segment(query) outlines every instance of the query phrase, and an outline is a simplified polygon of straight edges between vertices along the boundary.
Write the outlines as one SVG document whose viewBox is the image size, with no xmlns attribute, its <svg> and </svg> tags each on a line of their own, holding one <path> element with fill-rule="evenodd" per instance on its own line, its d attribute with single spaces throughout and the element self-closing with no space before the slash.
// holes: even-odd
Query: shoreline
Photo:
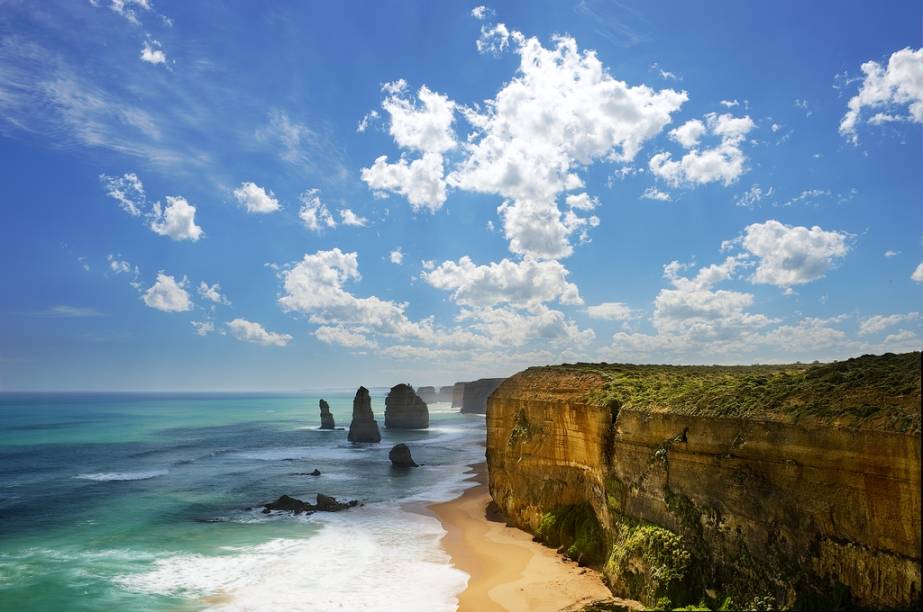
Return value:
<svg viewBox="0 0 923 612">
<path fill-rule="evenodd" d="M 612 595 L 596 572 L 559 556 L 555 551 L 533 541 L 531 535 L 521 530 L 507 526 L 500 518 L 488 515 L 487 506 L 491 499 L 488 491 L 486 462 L 471 465 L 475 473 L 467 480 L 477 483 L 452 500 L 428 505 L 427 509 L 440 520 L 446 532 L 440 543 L 452 560 L 454 566 L 468 574 L 469 578 L 466 589 L 458 594 L 459 612 L 476 611 L 524 610 L 547 612 L 579 609 L 593 602 L 612 600 Z"/>
</svg>

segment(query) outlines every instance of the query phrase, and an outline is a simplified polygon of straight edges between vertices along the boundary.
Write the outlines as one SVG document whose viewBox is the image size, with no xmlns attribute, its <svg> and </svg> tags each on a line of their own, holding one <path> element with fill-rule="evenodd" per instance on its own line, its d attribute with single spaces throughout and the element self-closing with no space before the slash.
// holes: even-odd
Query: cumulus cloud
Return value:
<svg viewBox="0 0 923 612">
<path fill-rule="evenodd" d="M 587 313 L 591 318 L 605 320 L 624 321 L 630 319 L 633 315 L 631 308 L 621 302 L 607 302 L 587 307 Z"/>
<path fill-rule="evenodd" d="M 229 305 L 231 303 L 226 296 L 222 294 L 220 284 L 216 283 L 209 285 L 205 282 L 201 281 L 197 289 L 199 296 L 215 304 Z"/>
<path fill-rule="evenodd" d="M 346 226 L 352 226 L 365 227 L 368 223 L 368 219 L 357 214 L 350 209 L 344 208 L 345 209 L 340 209 L 341 223 Z"/>
<path fill-rule="evenodd" d="M 215 331 L 215 327 L 213 322 L 209 321 L 192 321 L 189 323 L 195 328 L 195 333 L 199 336 L 205 336 Z"/>
<path fill-rule="evenodd" d="M 161 64 L 165 64 L 167 61 L 166 53 L 163 51 L 159 42 L 152 39 L 145 42 L 140 53 L 140 59 L 145 62 L 156 65 Z"/>
<path fill-rule="evenodd" d="M 755 283 L 770 284 L 786 288 L 820 279 L 849 251 L 849 234 L 836 231 L 826 231 L 819 227 L 787 226 L 775 220 L 769 220 L 763 223 L 752 224 L 746 227 L 740 242 L 741 247 L 758 259 L 751 281 Z"/>
<path fill-rule="evenodd" d="M 919 283 L 923 283 L 923 262 L 921 262 L 915 269 L 911 275 L 911 279 L 915 282 Z"/>
<path fill-rule="evenodd" d="M 654 187 L 647 187 L 640 197 L 643 199 L 657 201 L 663 201 L 665 202 L 673 200 L 670 194 L 659 190 Z"/>
<path fill-rule="evenodd" d="M 281 209 L 279 202 L 274 196 L 273 191 L 268 191 L 252 182 L 243 182 L 239 187 L 234 190 L 233 194 L 236 199 L 245 209 L 248 213 L 265 214 L 275 212 Z"/>
<path fill-rule="evenodd" d="M 746 164 L 747 159 L 741 147 L 746 136 L 756 125 L 749 116 L 735 117 L 730 114 L 709 113 L 705 117 L 705 123 L 695 118 L 670 132 L 670 137 L 689 151 L 678 160 L 674 160 L 669 152 L 658 153 L 650 158 L 649 167 L 654 174 L 673 186 L 692 186 L 715 182 L 719 182 L 726 186 L 732 184 L 747 171 Z M 710 148 L 699 148 L 700 140 L 707 135 L 719 140 L 718 144 Z"/>
<path fill-rule="evenodd" d="M 178 283 L 173 276 L 171 276 L 159 271 L 155 283 L 142 294 L 143 301 L 148 307 L 167 312 L 182 312 L 192 310 L 193 304 L 185 287 L 187 283 L 185 278 Z"/>
<path fill-rule="evenodd" d="M 298 215 L 306 227 L 312 231 L 320 233 L 324 228 L 336 228 L 336 222 L 326 206 L 320 199 L 318 189 L 314 188 L 307 190 L 301 194 L 300 198 L 302 204 Z"/>
<path fill-rule="evenodd" d="M 878 333 L 893 326 L 919 320 L 920 316 L 920 312 L 912 312 L 904 314 L 879 315 L 870 316 L 859 323 L 859 335 L 868 335 Z"/>
<path fill-rule="evenodd" d="M 397 265 L 401 265 L 403 263 L 403 259 L 404 255 L 400 246 L 389 253 L 389 258 L 390 262 Z"/>
<path fill-rule="evenodd" d="M 498 210 L 513 254 L 556 260 L 572 253 L 571 235 L 587 240 L 587 230 L 599 224 L 599 219 L 577 213 L 588 209 L 575 204 L 562 211 L 559 205 L 560 194 L 580 189 L 584 183 L 577 172 L 598 160 L 631 162 L 644 144 L 671 122 L 671 116 L 687 99 L 686 93 L 667 89 L 656 91 L 644 85 L 631 86 L 612 77 L 592 51 L 580 51 L 573 37 L 556 37 L 550 48 L 501 24 L 485 25 L 479 49 L 491 52 L 513 51 L 520 57 L 517 73 L 485 104 L 462 107 L 426 89 L 433 102 L 427 105 L 421 87 L 418 104 L 406 98 L 405 87 L 393 86 L 386 91 L 392 117 L 391 133 L 400 148 L 422 151 L 422 156 L 412 160 L 405 155 L 392 164 L 385 155 L 377 158 L 371 167 L 363 169 L 363 178 L 376 193 L 394 192 L 405 196 L 415 209 L 437 210 L 446 201 L 446 187 L 501 196 L 503 200 Z M 397 129 L 405 121 L 404 110 L 413 124 L 424 123 L 434 135 L 429 149 L 420 148 L 415 130 Z M 453 113 L 460 113 L 471 127 L 467 140 L 458 143 L 451 131 Z M 451 145 L 455 150 L 452 160 L 458 160 L 447 173 L 442 153 Z M 421 111 L 427 119 L 416 117 Z"/>
<path fill-rule="evenodd" d="M 520 307 L 532 307 L 544 302 L 556 300 L 563 304 L 582 304 L 577 286 L 566 281 L 568 270 L 557 261 L 539 261 L 528 259 L 518 262 L 507 260 L 478 266 L 466 255 L 457 261 L 447 261 L 427 272 L 422 273 L 422 278 L 434 287 L 452 292 L 452 300 L 461 305 L 472 306 L 490 306 L 505 302 Z"/>
<path fill-rule="evenodd" d="M 349 348 L 374 348 L 378 345 L 361 334 L 347 329 L 342 326 L 321 326 L 316 329 L 314 334 L 318 339 L 327 344 L 343 346 Z"/>
<path fill-rule="evenodd" d="M 861 123 L 863 110 L 867 109 L 879 111 L 868 120 L 869 124 L 878 125 L 889 122 L 906 121 L 923 124 L 923 49 L 912 50 L 908 47 L 891 54 L 886 67 L 875 61 L 869 61 L 862 64 L 861 69 L 864 74 L 859 92 L 848 101 L 848 109 L 839 126 L 839 133 L 855 144 L 859 143 L 857 127 Z"/>
<path fill-rule="evenodd" d="M 130 273 L 132 268 L 130 263 L 127 261 L 118 259 L 117 255 L 109 254 L 108 253 L 107 258 L 110 268 L 115 274 Z"/>
<path fill-rule="evenodd" d="M 203 234 L 203 230 L 195 222 L 196 207 L 190 204 L 185 198 L 178 196 L 166 196 L 167 205 L 162 208 L 159 202 L 154 204 L 149 220 L 149 226 L 151 230 L 160 235 L 166 236 L 175 241 L 189 240 L 197 242 Z"/>
<path fill-rule="evenodd" d="M 273 332 L 268 331 L 258 323 L 249 321 L 241 318 L 237 318 L 225 324 L 229 329 L 230 335 L 239 340 L 266 346 L 273 346 L 284 347 L 292 340 L 292 335 Z"/>
</svg>

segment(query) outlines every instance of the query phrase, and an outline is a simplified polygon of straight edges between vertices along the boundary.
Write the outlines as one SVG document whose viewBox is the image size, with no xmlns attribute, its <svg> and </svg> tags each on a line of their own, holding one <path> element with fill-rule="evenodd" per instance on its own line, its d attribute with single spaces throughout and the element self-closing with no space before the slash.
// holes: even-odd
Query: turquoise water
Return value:
<svg viewBox="0 0 923 612">
<path fill-rule="evenodd" d="M 0 609 L 59 610 L 135 610 L 260 609 L 327 610 L 389 609 L 418 610 L 453 609 L 468 576 L 453 568 L 438 543 L 444 531 L 434 518 L 408 510 L 409 502 L 447 500 L 462 491 L 466 466 L 483 458 L 484 418 L 457 414 L 446 404 L 431 404 L 431 429 L 424 431 L 383 432 L 381 445 L 348 444 L 345 431 L 319 431 L 318 395 L 0 394 Z M 247 509 L 285 494 L 312 501 L 317 492 L 364 502 L 366 506 L 335 514 L 320 513 L 306 517 L 267 515 Z M 422 468 L 406 471 L 392 469 L 386 453 L 396 442 L 407 442 Z M 339 426 L 348 427 L 353 393 L 324 393 Z M 373 409 L 381 426 L 383 419 L 383 390 L 373 390 Z M 323 473 L 318 477 L 304 475 L 316 468 Z"/>
</svg>

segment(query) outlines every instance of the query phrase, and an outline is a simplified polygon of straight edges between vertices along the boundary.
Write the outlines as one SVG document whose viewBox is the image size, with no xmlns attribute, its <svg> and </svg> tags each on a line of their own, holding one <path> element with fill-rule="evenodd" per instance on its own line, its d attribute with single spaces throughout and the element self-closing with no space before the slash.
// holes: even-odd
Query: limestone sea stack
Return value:
<svg viewBox="0 0 923 612">
<path fill-rule="evenodd" d="M 376 443 L 380 442 L 381 438 L 380 430 L 372 412 L 370 396 L 368 390 L 364 387 L 360 387 L 357 391 L 353 405 L 353 414 L 347 439 L 351 442 L 372 442 Z"/>
<path fill-rule="evenodd" d="M 452 388 L 452 408 L 457 408 L 461 409 L 463 405 L 464 389 L 466 383 L 462 382 L 456 382 Z"/>
<path fill-rule="evenodd" d="M 324 399 L 320 399 L 319 403 L 320 409 L 321 424 L 320 429 L 326 429 L 330 430 L 335 429 L 335 422 L 328 403 Z"/>
<path fill-rule="evenodd" d="M 391 388 L 386 400 L 385 419 L 385 427 L 392 429 L 420 429 L 427 428 L 429 424 L 429 417 L 427 404 L 418 396 L 410 385 L 402 383 Z"/>
<path fill-rule="evenodd" d="M 453 396 L 454 386 L 443 386 L 439 388 L 437 399 L 438 402 L 452 402 Z"/>
<path fill-rule="evenodd" d="M 418 464 L 415 463 L 412 457 L 409 447 L 403 443 L 399 443 L 392 448 L 389 453 L 389 458 L 394 466 L 401 468 L 418 467 Z"/>
<path fill-rule="evenodd" d="M 487 410 L 487 400 L 490 395 L 500 384 L 504 382 L 505 378 L 486 378 L 464 383 L 464 392 L 461 413 L 470 414 L 486 414 Z"/>
<path fill-rule="evenodd" d="M 427 404 L 435 403 L 437 400 L 435 387 L 431 386 L 425 386 L 419 387 L 416 391 L 417 395 Z"/>
</svg>

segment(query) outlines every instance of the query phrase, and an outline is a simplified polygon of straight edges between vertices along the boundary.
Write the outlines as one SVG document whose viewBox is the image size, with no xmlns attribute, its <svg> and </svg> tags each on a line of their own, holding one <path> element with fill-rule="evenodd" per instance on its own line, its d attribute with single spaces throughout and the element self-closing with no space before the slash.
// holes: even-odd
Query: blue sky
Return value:
<svg viewBox="0 0 923 612">
<path fill-rule="evenodd" d="M 923 59 L 920 3 L 632 3 L 600 2 L 239 3 L 108 0 L 41 2 L 0 1 L 0 170 L 5 188 L 1 210 L 0 389 L 298 389 L 407 381 L 419 385 L 509 374 L 529 365 L 568 361 L 740 363 L 838 359 L 869 352 L 918 350 L 921 344 Z"/>
</svg>

